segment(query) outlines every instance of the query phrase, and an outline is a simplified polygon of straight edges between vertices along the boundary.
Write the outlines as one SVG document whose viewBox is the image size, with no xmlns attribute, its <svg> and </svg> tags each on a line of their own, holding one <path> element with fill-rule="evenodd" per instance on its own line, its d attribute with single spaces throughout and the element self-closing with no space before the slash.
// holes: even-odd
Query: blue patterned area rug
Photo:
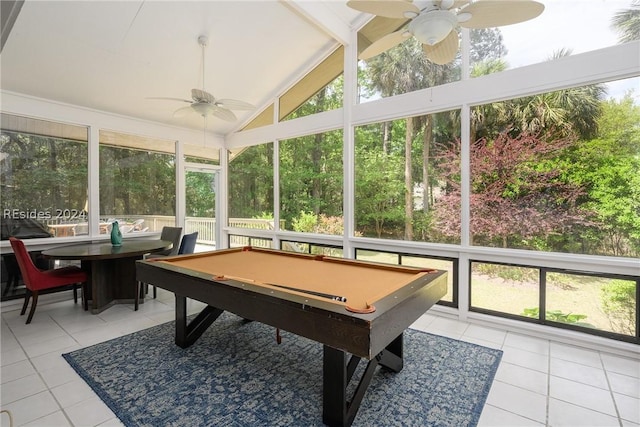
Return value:
<svg viewBox="0 0 640 427">
<path fill-rule="evenodd" d="M 322 345 L 286 332 L 282 333 L 282 344 L 275 343 L 275 329 L 256 322 L 246 322 L 234 315 L 224 313 L 189 349 L 181 349 L 174 344 L 174 326 L 171 322 L 62 355 L 126 426 L 322 426 Z M 398 373 L 391 373 L 378 368 L 354 421 L 354 426 L 473 426 L 477 423 L 502 355 L 501 351 L 409 329 L 405 334 L 404 369 Z"/>
</svg>

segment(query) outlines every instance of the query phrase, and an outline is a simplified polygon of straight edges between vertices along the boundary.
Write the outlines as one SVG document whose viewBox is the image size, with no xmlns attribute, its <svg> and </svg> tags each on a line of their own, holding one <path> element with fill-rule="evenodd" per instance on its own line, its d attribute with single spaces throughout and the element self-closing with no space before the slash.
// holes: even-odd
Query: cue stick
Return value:
<svg viewBox="0 0 640 427">
<path fill-rule="evenodd" d="M 337 301 L 344 302 L 348 301 L 346 297 L 340 296 L 324 293 L 307 290 L 275 284 L 267 283 L 269 285 L 285 289 L 309 294 L 326 298 Z"/>
<path fill-rule="evenodd" d="M 257 280 L 227 275 L 214 275 L 214 280 L 223 280 L 228 279 L 251 283 L 262 285 L 266 285 L 280 288 L 308 294 L 341 302 L 346 302 L 348 298 L 341 296 L 307 290 L 275 284 L 257 281 Z"/>
</svg>

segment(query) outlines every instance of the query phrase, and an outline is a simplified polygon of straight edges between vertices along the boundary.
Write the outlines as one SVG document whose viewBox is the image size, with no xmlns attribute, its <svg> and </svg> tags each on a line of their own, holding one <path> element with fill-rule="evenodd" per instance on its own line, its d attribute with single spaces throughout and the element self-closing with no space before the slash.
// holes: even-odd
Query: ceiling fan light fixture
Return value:
<svg viewBox="0 0 640 427">
<path fill-rule="evenodd" d="M 450 12 L 445 10 L 434 10 L 416 17 L 409 25 L 409 31 L 422 43 L 432 46 L 442 41 L 454 28 L 457 24 L 456 16 Z"/>
<path fill-rule="evenodd" d="M 210 108 L 210 104 L 202 102 L 191 103 L 191 108 L 195 111 L 200 115 L 204 117 L 209 113 Z"/>
<path fill-rule="evenodd" d="M 405 11 L 404 13 L 403 11 L 403 16 L 408 19 L 412 19 L 419 15 L 417 13 L 413 11 Z"/>
</svg>

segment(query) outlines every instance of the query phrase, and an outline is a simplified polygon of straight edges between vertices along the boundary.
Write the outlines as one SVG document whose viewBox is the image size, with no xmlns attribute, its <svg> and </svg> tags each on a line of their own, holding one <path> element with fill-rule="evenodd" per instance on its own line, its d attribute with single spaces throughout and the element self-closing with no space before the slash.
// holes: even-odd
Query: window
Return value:
<svg viewBox="0 0 640 427">
<path fill-rule="evenodd" d="M 334 257 L 343 258 L 344 255 L 343 250 L 341 247 L 330 246 L 326 245 L 320 245 L 302 242 L 290 241 L 281 241 L 281 249 L 285 251 L 311 254 L 318 255 L 324 255 Z"/>
<path fill-rule="evenodd" d="M 637 286 L 636 281 L 620 279 L 559 272 L 549 272 L 546 276 L 546 305 L 545 318 L 549 321 L 574 324 L 580 326 L 632 336 L 636 335 Z"/>
<path fill-rule="evenodd" d="M 451 111 L 356 127 L 355 132 L 355 192 L 356 196 L 355 213 L 356 230 L 360 235 L 380 238 L 447 243 L 460 243 L 460 165 L 454 153 L 459 153 L 459 112 Z"/>
<path fill-rule="evenodd" d="M 535 268 L 488 263 L 472 262 L 471 267 L 471 281 L 470 304 L 472 308 L 486 310 L 520 316 L 527 317 L 527 313 L 537 313 L 540 301 L 539 270 Z"/>
<path fill-rule="evenodd" d="M 175 226 L 176 193 L 175 146 L 174 141 L 165 141 L 140 137 L 108 131 L 100 130 L 100 233 L 107 233 L 116 219 L 123 234 L 145 231 L 160 231 L 162 226 Z"/>
<path fill-rule="evenodd" d="M 343 81 L 342 77 L 344 62 L 344 49 L 341 45 L 323 61 L 290 89 L 279 98 L 279 116 L 281 121 L 288 120 L 342 107 Z"/>
<path fill-rule="evenodd" d="M 440 304 L 457 307 L 458 265 L 458 261 L 454 259 L 437 258 L 412 254 L 403 254 L 370 250 L 356 249 L 356 259 L 366 261 L 423 268 L 428 268 L 440 270 L 444 270 L 448 271 L 447 282 L 448 293 L 439 301 Z"/>
<path fill-rule="evenodd" d="M 22 238 L 67 237 L 76 235 L 87 225 L 88 181 L 87 169 L 88 165 L 88 132 L 86 127 L 77 126 L 11 115 L 3 113 L 0 140 L 0 201 L 2 208 L 2 240 L 12 236 Z"/>
<path fill-rule="evenodd" d="M 639 293 L 640 277 L 633 277 L 599 273 L 582 272 L 534 267 L 528 266 L 508 265 L 471 261 L 470 304 L 471 310 L 521 319 L 528 319 L 535 322 L 638 343 L 640 339 L 638 332 L 637 302 Z"/>
<path fill-rule="evenodd" d="M 247 246 L 251 246 L 263 248 L 273 248 L 273 243 L 271 239 L 231 234 L 229 236 L 229 248 L 242 247 Z"/>
<path fill-rule="evenodd" d="M 606 98 L 611 85 L 598 84 L 552 92 L 474 107 L 472 111 L 471 152 L 471 229 L 473 245 L 573 253 L 630 257 L 640 257 L 640 163 L 640 106 L 635 102 L 633 92 Z M 622 83 L 626 85 L 638 84 L 638 78 Z"/>
<path fill-rule="evenodd" d="M 342 130 L 323 133 L 281 141 L 279 150 L 280 166 L 280 216 L 284 223 L 285 229 L 294 231 L 338 235 L 343 235 L 343 214 L 342 210 L 343 194 L 343 168 L 342 161 L 343 153 Z"/>
<path fill-rule="evenodd" d="M 273 179 L 273 143 L 268 143 L 245 148 L 237 152 L 230 153 L 228 173 L 228 204 L 229 226 L 233 227 L 263 229 L 274 229 L 274 203 L 273 198 L 274 194 Z"/>
<path fill-rule="evenodd" d="M 604 1 L 594 2 L 590 0 L 556 1 L 544 1 L 545 9 L 542 14 L 532 20 L 514 25 L 480 30 L 471 30 L 471 65 L 474 70 L 473 75 L 486 74 L 556 59 L 563 56 L 585 52 L 612 46 L 618 43 L 637 39 L 637 33 L 625 32 L 623 22 L 631 22 L 632 16 L 625 16 L 624 12 L 632 9 L 631 1 Z M 576 10 L 581 10 L 580 19 L 575 19 Z M 622 15 L 616 24 L 615 15 Z"/>
<path fill-rule="evenodd" d="M 358 62 L 358 80 L 359 102 L 364 102 L 390 96 L 402 94 L 460 80 L 460 63 L 459 58 L 445 65 L 438 65 L 426 59 L 422 44 L 411 36 L 398 45 L 378 55 Z M 403 20 L 375 17 L 358 32 L 358 52 L 362 52 L 372 43 L 384 36 L 400 29 L 403 24 Z"/>
</svg>

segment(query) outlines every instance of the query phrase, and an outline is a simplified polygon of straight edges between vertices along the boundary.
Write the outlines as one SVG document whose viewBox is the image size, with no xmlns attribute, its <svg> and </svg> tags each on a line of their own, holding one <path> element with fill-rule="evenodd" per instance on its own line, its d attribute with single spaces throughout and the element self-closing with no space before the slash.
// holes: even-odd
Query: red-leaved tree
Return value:
<svg viewBox="0 0 640 427">
<path fill-rule="evenodd" d="M 575 143 L 575 137 L 561 138 L 527 134 L 522 134 L 516 137 L 509 136 L 508 132 L 503 132 L 493 140 L 481 139 L 472 144 L 470 154 L 471 174 L 470 225 L 472 241 L 477 244 L 508 246 L 508 238 L 529 239 L 536 237 L 543 238 L 555 233 L 566 233 L 571 226 L 588 224 L 588 212 L 581 210 L 576 202 L 584 192 L 579 186 L 566 181 L 563 177 L 557 161 L 552 161 L 560 151 Z M 461 232 L 460 209 L 460 142 L 456 141 L 443 149 L 438 163 L 441 175 L 446 181 L 444 190 L 434 205 L 434 219 L 438 231 L 448 236 L 459 236 Z"/>
</svg>

